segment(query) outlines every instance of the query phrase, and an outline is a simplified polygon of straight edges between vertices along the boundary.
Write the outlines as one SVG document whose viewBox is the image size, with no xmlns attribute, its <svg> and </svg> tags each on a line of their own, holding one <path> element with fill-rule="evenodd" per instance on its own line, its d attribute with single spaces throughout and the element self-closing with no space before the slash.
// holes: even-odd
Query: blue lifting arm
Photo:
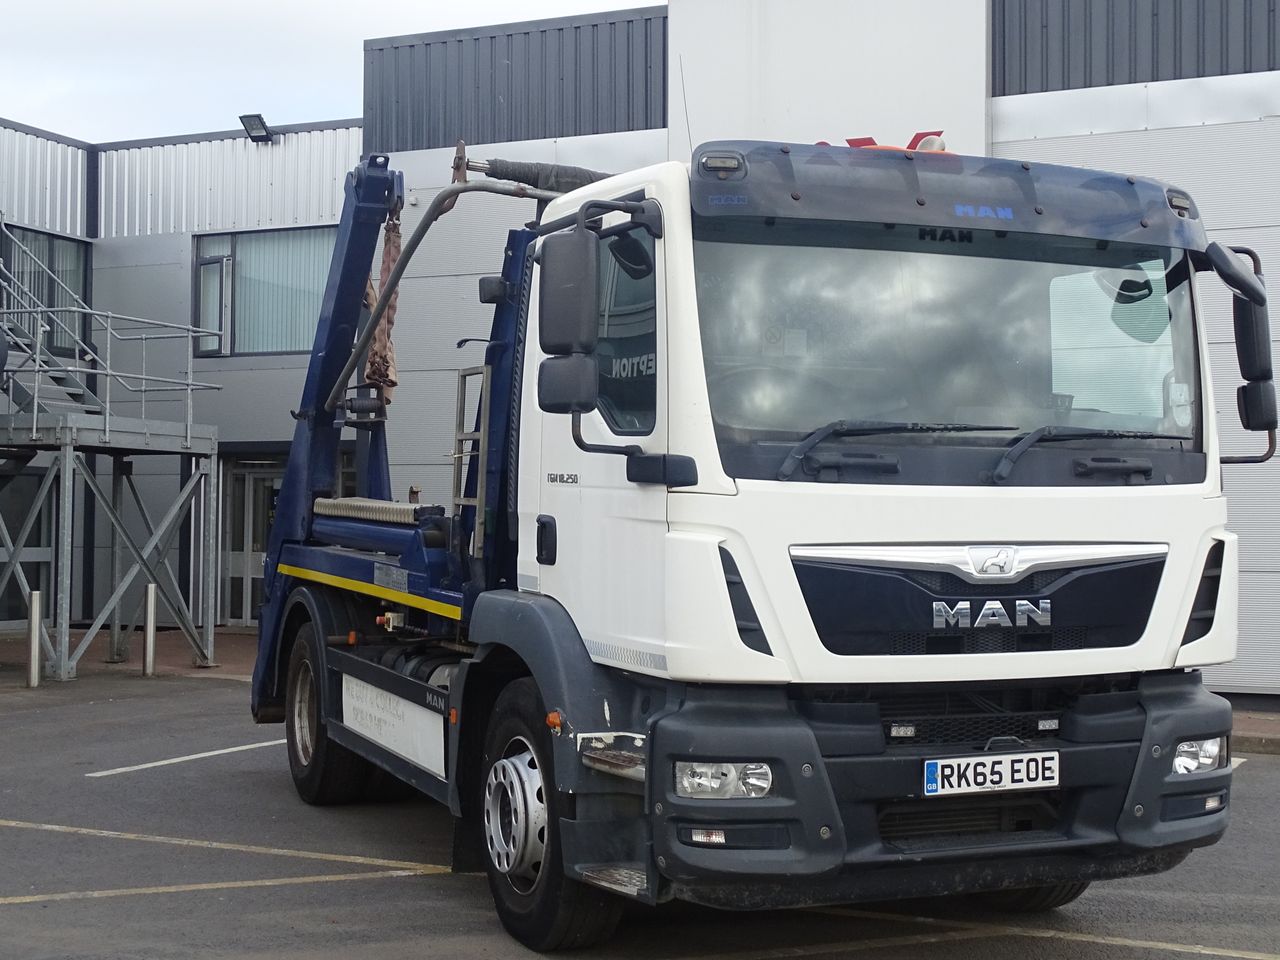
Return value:
<svg viewBox="0 0 1280 960">
<path fill-rule="evenodd" d="M 269 536 L 264 565 L 264 605 L 259 614 L 259 655 L 254 679 L 253 700 L 256 714 L 263 683 L 275 678 L 261 675 L 274 660 L 270 650 L 277 641 L 284 601 L 276 569 L 283 545 L 303 541 L 309 536 L 314 499 L 336 495 L 342 418 L 325 409 L 325 402 L 338 383 L 352 349 L 380 229 L 389 211 L 402 202 L 403 190 L 401 176 L 390 169 L 386 155 L 373 155 L 362 161 L 346 178 L 344 202 L 301 401 L 294 415 L 297 422 Z"/>
</svg>

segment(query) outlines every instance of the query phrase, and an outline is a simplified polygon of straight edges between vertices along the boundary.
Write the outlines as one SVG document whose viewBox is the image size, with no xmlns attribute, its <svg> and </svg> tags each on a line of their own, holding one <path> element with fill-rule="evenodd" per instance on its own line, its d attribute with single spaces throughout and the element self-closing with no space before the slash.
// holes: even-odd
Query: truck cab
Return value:
<svg viewBox="0 0 1280 960">
<path fill-rule="evenodd" d="M 1178 188 L 1138 177 L 945 153 L 729 141 L 703 144 L 692 157 L 598 180 L 546 201 L 537 223 L 510 236 L 475 443 L 487 451 L 453 517 L 451 574 L 429 584 L 437 605 L 456 589 L 458 616 L 445 628 L 392 591 L 337 594 L 286 574 L 271 586 L 254 694 L 262 705 L 306 700 L 292 685 L 290 624 L 324 620 L 312 634 L 351 638 L 344 652 L 311 638 L 310 683 L 324 703 L 283 711 L 296 727 L 447 801 L 460 819 L 460 848 L 478 851 L 506 927 L 535 949 L 580 945 L 607 934 L 620 895 L 652 904 L 672 897 L 736 910 L 984 891 L 1026 910 L 1069 903 L 1090 881 L 1166 870 L 1224 833 L 1230 808 L 1229 704 L 1205 690 L 1198 669 L 1235 656 L 1238 556 L 1222 490 L 1215 400 L 1195 275 L 1211 270 L 1232 289 L 1241 378 L 1236 400 L 1244 427 L 1266 433 L 1274 451 L 1275 407 L 1261 266 L 1253 252 L 1208 242 L 1193 199 Z M 347 676 L 431 711 L 432 767 L 350 719 L 358 704 Z M 396 666 L 395 644 L 447 654 L 448 675 Z M 480 545 L 490 572 L 466 579 Z M 367 532 L 343 549 L 378 545 Z"/>
</svg>

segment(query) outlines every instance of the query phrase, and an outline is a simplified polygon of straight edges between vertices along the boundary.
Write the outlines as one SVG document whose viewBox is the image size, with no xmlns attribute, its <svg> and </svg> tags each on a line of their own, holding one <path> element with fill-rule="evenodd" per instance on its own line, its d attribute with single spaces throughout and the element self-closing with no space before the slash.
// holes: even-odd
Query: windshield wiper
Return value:
<svg viewBox="0 0 1280 960">
<path fill-rule="evenodd" d="M 929 423 L 862 420 L 836 420 L 817 428 L 791 448 L 778 471 L 778 480 L 788 480 L 814 447 L 831 437 L 865 436 L 900 433 L 933 433 L 1012 430 L 1018 428 L 1010 426 L 957 423 Z"/>
<path fill-rule="evenodd" d="M 1037 443 L 1091 438 L 1104 439 L 1165 439 L 1187 441 L 1189 437 L 1164 433 L 1050 425 L 1037 428 L 1016 439 L 1016 443 L 1004 452 L 992 473 L 992 481 L 997 484 L 1005 482 L 1011 474 L 1014 466 L 1024 453 Z"/>
</svg>

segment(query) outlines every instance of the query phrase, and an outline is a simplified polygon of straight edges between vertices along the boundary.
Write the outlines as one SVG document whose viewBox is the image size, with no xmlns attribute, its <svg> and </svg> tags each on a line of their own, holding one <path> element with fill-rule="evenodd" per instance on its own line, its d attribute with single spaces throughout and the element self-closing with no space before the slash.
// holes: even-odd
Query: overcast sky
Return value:
<svg viewBox="0 0 1280 960">
<path fill-rule="evenodd" d="M 488 0 L 484 4 L 440 0 L 220 0 L 3 0 L 0 4 L 0 116 L 93 143 L 237 128 L 240 113 L 261 112 L 273 125 L 362 116 L 363 46 L 364 39 L 648 5 L 628 0 Z"/>
</svg>

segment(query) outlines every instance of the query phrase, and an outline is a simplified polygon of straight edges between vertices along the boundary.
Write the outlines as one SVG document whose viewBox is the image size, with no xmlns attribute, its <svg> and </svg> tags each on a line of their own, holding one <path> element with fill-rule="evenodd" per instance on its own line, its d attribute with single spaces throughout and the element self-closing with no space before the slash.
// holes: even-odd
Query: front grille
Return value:
<svg viewBox="0 0 1280 960">
<path fill-rule="evenodd" d="M 1071 570 L 1056 569 L 1036 571 L 1014 582 L 998 583 L 971 583 L 954 574 L 940 571 L 928 571 L 906 570 L 899 571 L 903 576 L 934 594 L 958 597 L 978 597 L 987 598 L 1005 596 L 1025 596 L 1044 592 L 1057 581 L 1071 574 Z"/>
<path fill-rule="evenodd" d="M 968 654 L 1076 650 L 1105 645 L 1091 642 L 1089 629 L 1081 627 L 1031 631 L 1012 628 L 988 627 L 961 633 L 944 633 L 896 631 L 888 634 L 889 652 L 893 655 L 927 655 Z"/>
<path fill-rule="evenodd" d="M 877 805 L 877 817 L 881 838 L 887 843 L 925 838 L 1028 833 L 1051 830 L 1059 823 L 1060 795 L 1057 790 L 1029 792 L 1021 795 L 984 795 L 964 797 L 888 801 Z"/>
<path fill-rule="evenodd" d="M 945 716 L 892 719 L 881 720 L 886 743 L 935 744 L 984 744 L 993 738 L 1012 737 L 1027 740 L 1056 736 L 1061 716 L 1053 712 L 985 714 L 960 714 Z"/>
</svg>

